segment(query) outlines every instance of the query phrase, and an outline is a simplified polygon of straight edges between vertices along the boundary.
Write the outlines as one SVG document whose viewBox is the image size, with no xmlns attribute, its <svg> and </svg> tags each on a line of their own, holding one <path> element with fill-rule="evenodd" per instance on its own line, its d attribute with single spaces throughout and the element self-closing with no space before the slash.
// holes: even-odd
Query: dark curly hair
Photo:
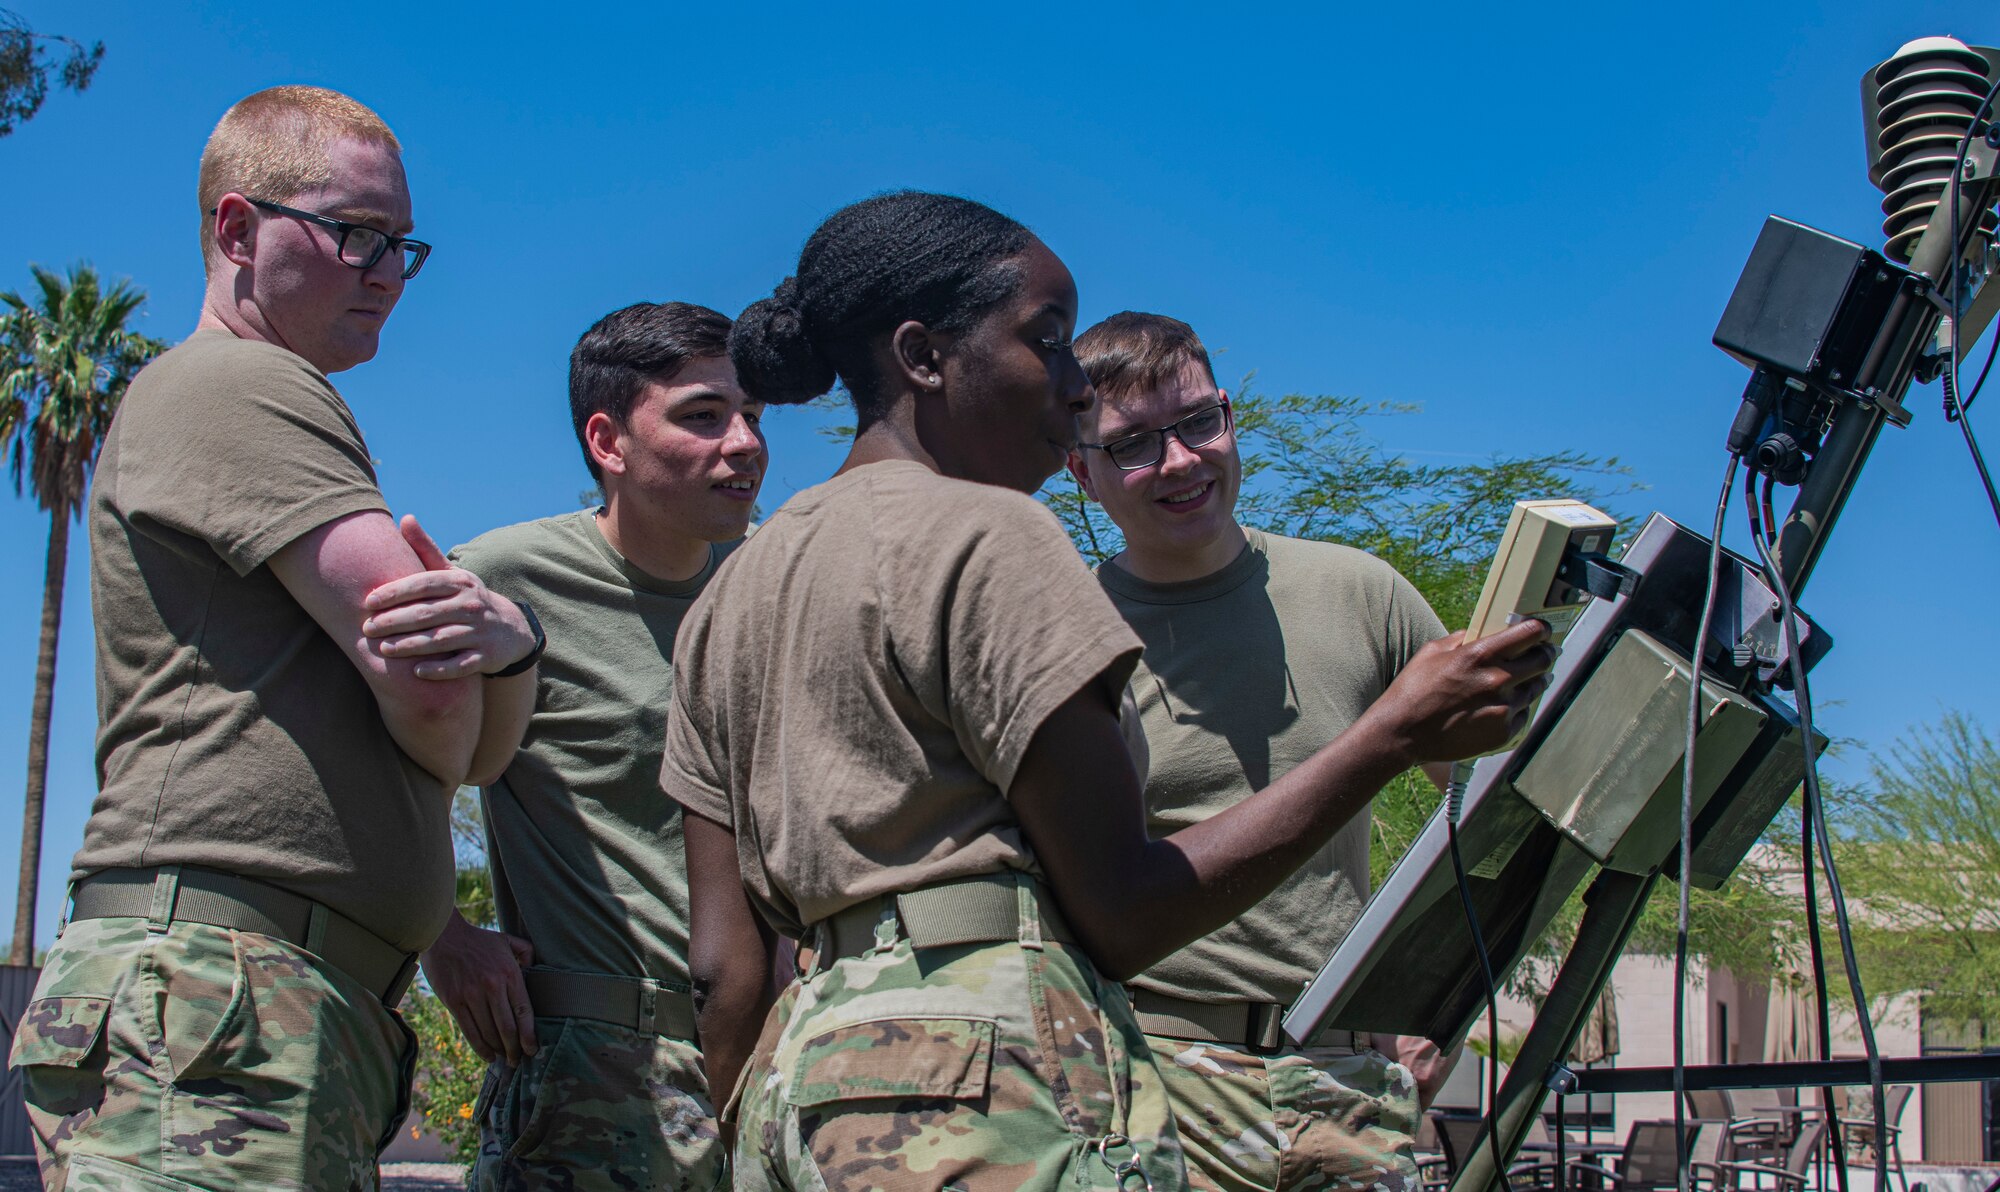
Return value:
<svg viewBox="0 0 2000 1192">
<path fill-rule="evenodd" d="M 903 322 L 913 320 L 940 331 L 964 330 L 987 308 L 1011 296 L 1022 282 L 1016 259 L 1035 239 L 1024 225 L 977 202 L 953 196 L 901 190 L 860 201 L 831 215 L 804 245 L 795 275 L 741 313 L 730 336 L 729 350 L 743 388 L 752 398 L 774 404 L 801 404 L 844 383 L 863 428 L 886 412 L 887 400 L 871 354 L 871 344 Z"/>
<path fill-rule="evenodd" d="M 624 423 L 637 397 L 648 382 L 669 382 L 690 359 L 727 356 L 731 325 L 728 317 L 710 308 L 682 302 L 655 303 L 641 302 L 613 311 L 597 321 L 579 339 L 571 355 L 569 386 L 573 427 L 593 478 L 602 484 L 603 476 L 585 441 L 585 427 L 591 415 L 600 411 Z"/>
</svg>

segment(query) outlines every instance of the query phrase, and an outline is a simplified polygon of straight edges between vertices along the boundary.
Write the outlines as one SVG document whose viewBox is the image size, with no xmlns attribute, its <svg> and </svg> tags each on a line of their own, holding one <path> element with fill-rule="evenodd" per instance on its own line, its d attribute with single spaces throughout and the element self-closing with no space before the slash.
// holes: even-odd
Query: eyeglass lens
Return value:
<svg viewBox="0 0 2000 1192">
<path fill-rule="evenodd" d="M 1190 450 L 1203 446 L 1218 439 L 1228 427 L 1227 408 L 1219 404 L 1195 412 L 1176 422 L 1171 427 L 1129 436 L 1106 445 L 1105 449 L 1114 464 L 1125 471 L 1154 465 L 1164 457 L 1166 435 L 1171 432 Z"/>
<path fill-rule="evenodd" d="M 389 237 L 378 230 L 364 226 L 357 226 L 346 230 L 339 249 L 339 257 L 344 264 L 363 269 L 372 267 L 386 251 Z M 425 250 L 421 243 L 407 240 L 398 245 L 402 277 L 407 278 L 413 276 L 422 263 Z"/>
</svg>

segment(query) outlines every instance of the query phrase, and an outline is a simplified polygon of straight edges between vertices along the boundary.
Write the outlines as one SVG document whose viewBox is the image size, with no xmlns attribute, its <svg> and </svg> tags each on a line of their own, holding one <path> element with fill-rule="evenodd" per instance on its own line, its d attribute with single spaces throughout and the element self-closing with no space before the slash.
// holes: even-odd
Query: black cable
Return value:
<svg viewBox="0 0 2000 1192">
<path fill-rule="evenodd" d="M 2000 333 L 1996 333 L 1989 341 L 1989 350 L 1987 358 L 1973 387 L 1960 404 L 1961 413 L 1973 403 L 1982 389 L 1993 366 L 1996 357 L 1996 353 L 2000 353 Z"/>
<path fill-rule="evenodd" d="M 1691 652 L 1689 713 L 1684 746 L 1683 785 L 1680 809 L 1680 861 L 1674 978 L 1673 1039 L 1673 1088 L 1678 1192 L 1689 1192 L 1688 1153 L 1685 1123 L 1685 996 L 1690 914 L 1690 875 L 1696 740 L 1699 725 L 1702 672 L 1716 595 L 1721 554 L 1721 540 L 1739 458 L 1731 455 L 1718 498 L 1712 531 L 1706 584 L 1699 626 Z"/>
<path fill-rule="evenodd" d="M 1497 1006 L 1497 984 L 1463 863 L 1457 832 L 1469 763 L 1459 763 L 1446 790 L 1446 815 L 1448 846 L 1456 884 L 1480 967 L 1487 1006 L 1489 1049 L 1487 1068 L 1487 1108 L 1485 1128 L 1499 1180 L 1505 1192 L 1513 1192 L 1498 1137 L 1498 1070 L 1499 1036 Z"/>
<path fill-rule="evenodd" d="M 1815 796 L 1817 785 L 1810 785 L 1802 797 L 1801 840 L 1802 884 L 1807 916 L 1807 933 L 1817 1020 L 1815 1042 L 1818 1059 L 1830 1059 L 1831 1043 L 1828 990 L 1822 933 L 1818 910 L 1814 856 L 1815 824 L 1823 812 Z M 1751 526 L 1756 547 L 1765 564 L 1767 581 L 1776 592 L 1779 584 L 1770 575 L 1778 531 L 1770 497 L 1773 479 L 1766 477 L 1760 512 L 1754 474 L 1746 476 L 1745 498 L 1750 510 Z M 1836 1177 L 1840 1192 L 1848 1192 L 1848 1175 L 1843 1153 L 1836 1165 Z M 1832 1094 L 1830 1086 L 1821 1086 L 1822 1104 L 1830 1107 Z M 1831 1141 L 1838 1150 L 1838 1121 L 1830 1121 Z M 1811 731 L 1809 717 L 1802 721 L 1808 735 Z"/>
<path fill-rule="evenodd" d="M 1975 132 L 1991 111 L 2000 90 L 2000 79 L 1996 79 L 1974 114 L 1961 138 L 1945 196 L 1950 205 L 1950 243 L 1945 282 L 1951 305 L 1952 342 L 1946 347 L 1944 378 L 1944 411 L 1947 421 L 1959 422 L 1997 521 L 2000 521 L 2000 499 L 1969 424 L 1965 420 L 1965 408 L 1971 401 L 1959 402 L 1958 349 L 1957 341 L 1961 261 L 1959 200 L 1964 169 Z M 1994 350 L 1990 346 L 1988 360 L 1974 389 L 1975 398 L 1992 364 Z M 1983 207 L 1974 213 L 1976 239 L 1985 211 Z M 1991 331 L 1996 337 L 1996 344 L 2000 344 L 2000 331 Z"/>
<path fill-rule="evenodd" d="M 2000 523 L 2000 494 L 1996 494 L 1995 485 L 1984 460 L 1962 403 L 1958 402 L 1956 394 L 1956 366 L 1946 370 L 1942 378 L 1945 395 L 1945 404 L 1948 420 L 1957 422 L 1964 436 L 1996 519 L 1996 523 Z M 2000 333 L 1996 333 L 1995 342 L 2000 344 Z M 1956 418 L 1950 417 L 1956 408 Z"/>
<path fill-rule="evenodd" d="M 1811 843 L 1816 840 L 1826 878 L 1847 977 L 1868 1064 L 1874 1121 L 1886 1122 L 1886 1106 L 1881 1059 L 1854 948 L 1850 920 L 1827 826 L 1817 772 L 1817 747 L 1813 738 L 1812 703 L 1789 588 L 1768 544 L 1760 539 L 1757 544 L 1770 582 L 1779 599 L 1783 631 L 1803 737 L 1805 802 L 1807 807 L 1807 853 L 1804 858 L 1810 891 Z M 1845 1156 L 1837 1119 L 1832 1113 L 1832 1089 L 1824 1086 L 1821 1090 L 1828 1116 L 1829 1141 L 1836 1158 L 1835 1167 L 1843 1192 L 1847 1186 Z M 1821 990 L 1820 1025 L 1823 1059 L 1830 1058 L 1829 1008 L 1825 997 L 1823 965 L 1815 977 Z M 1879 1191 L 1887 1188 L 1886 1148 L 1875 1147 L 1875 1187 Z M 1818 954 L 1816 906 L 1811 900 L 1808 905 L 1814 925 L 1814 947 Z"/>
<path fill-rule="evenodd" d="M 1961 137 L 1944 198 L 1950 205 L 1950 250 L 1944 286 L 1952 304 L 1953 341 L 1947 352 L 1947 373 L 1950 378 L 1945 413 L 1948 420 L 1954 420 L 1951 393 L 1957 389 L 1957 319 L 1959 275 L 1961 254 L 1958 203 L 1964 170 L 1972 139 L 2000 93 L 2000 79 L 1996 79 L 1968 124 L 1965 134 Z M 1972 396 L 1976 396 L 1985 379 L 1987 369 L 1983 369 Z M 1993 349 L 1989 349 L 1988 370 L 1991 366 Z M 1984 210 L 1975 213 L 1975 220 L 1983 216 Z"/>
</svg>

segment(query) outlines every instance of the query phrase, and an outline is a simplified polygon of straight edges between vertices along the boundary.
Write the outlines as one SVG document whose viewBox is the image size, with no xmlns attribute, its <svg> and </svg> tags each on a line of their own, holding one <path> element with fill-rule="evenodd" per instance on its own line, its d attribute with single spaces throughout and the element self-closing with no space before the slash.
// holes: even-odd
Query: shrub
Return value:
<svg viewBox="0 0 2000 1192">
<path fill-rule="evenodd" d="M 473 1109 L 488 1067 L 467 1042 L 442 1001 L 421 987 L 414 989 L 404 1003 L 403 1014 L 419 1041 L 412 1105 L 427 1127 L 459 1161 L 470 1164 L 476 1157 L 480 1136 Z"/>
</svg>

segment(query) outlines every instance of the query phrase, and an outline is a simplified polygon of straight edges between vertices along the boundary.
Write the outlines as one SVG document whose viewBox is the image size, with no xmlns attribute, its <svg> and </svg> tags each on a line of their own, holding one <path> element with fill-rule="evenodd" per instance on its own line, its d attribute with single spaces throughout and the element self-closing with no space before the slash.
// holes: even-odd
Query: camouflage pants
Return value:
<svg viewBox="0 0 2000 1192">
<path fill-rule="evenodd" d="M 21 1072 L 43 1180 L 53 1192 L 95 1192 L 102 1189 L 376 1189 L 376 1154 L 404 1114 L 414 1042 L 399 1018 L 353 980 L 290 945 L 259 934 L 183 922 L 153 933 L 143 918 L 109 918 L 69 923 L 51 950 L 32 1001 L 16 1033 L 11 1061 Z"/>
<path fill-rule="evenodd" d="M 1190 1187 L 1208 1192 L 1241 1192 L 1331 1188 L 1415 1192 L 1419 1185 L 1413 1158 L 1413 1138 L 1420 1120 L 1415 1083 L 1407 1069 L 1374 1051 L 1339 1048 L 1291 1050 L 1264 1057 L 1218 1046 L 1148 1035 L 1172 1105 L 1186 1157 Z"/>
<path fill-rule="evenodd" d="M 673 1190 L 677 1192 L 706 1192 L 725 1184 L 724 1157 L 698 1053 L 692 1044 L 585 1019 L 537 1018 L 538 1052 L 515 1069 L 497 1061 L 489 1070 L 477 1107 L 482 1141 L 470 1186 L 483 1192 Z"/>
<path fill-rule="evenodd" d="M 1154 1065 L 1120 988 L 1099 978 L 1082 954 L 1057 943 L 997 943 L 916 950 L 897 933 L 893 913 L 876 927 L 875 947 L 789 988 L 781 998 L 740 1086 L 735 1171 L 737 1189 L 825 1189 L 829 1192 L 930 1189 L 1179 1188 L 1184 1183 L 1178 1145 Z"/>
</svg>

